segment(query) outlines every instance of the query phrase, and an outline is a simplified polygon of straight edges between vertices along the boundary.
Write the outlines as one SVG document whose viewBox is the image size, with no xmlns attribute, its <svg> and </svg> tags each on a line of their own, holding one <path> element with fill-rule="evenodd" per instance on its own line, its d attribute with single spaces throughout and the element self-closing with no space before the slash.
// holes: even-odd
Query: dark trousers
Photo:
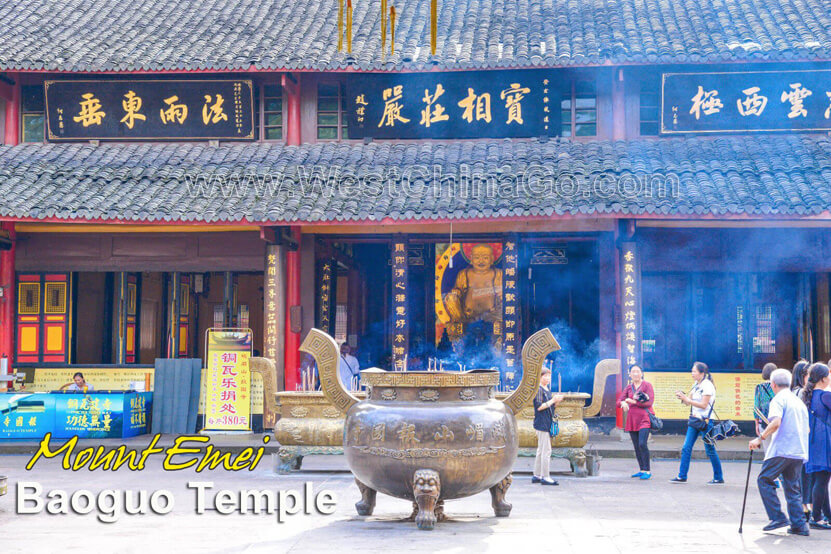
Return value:
<svg viewBox="0 0 831 554">
<path fill-rule="evenodd" d="M 823 513 L 827 520 L 831 521 L 831 506 L 829 506 L 829 492 L 828 488 L 831 477 L 831 472 L 825 471 L 820 471 L 809 474 L 812 478 L 813 482 L 812 489 L 812 517 L 816 522 L 822 519 Z"/>
<path fill-rule="evenodd" d="M 763 463 L 762 468 L 757 480 L 758 486 L 763 503 L 770 521 L 780 521 L 785 519 L 777 493 L 775 480 L 781 476 L 783 484 L 791 526 L 795 528 L 803 528 L 806 524 L 805 516 L 802 510 L 801 479 L 801 469 L 804 461 L 780 457 L 767 458 Z"/>
<path fill-rule="evenodd" d="M 640 470 L 646 472 L 650 472 L 650 453 L 647 444 L 650 432 L 650 429 L 642 429 L 639 431 L 630 431 L 629 434 L 631 438 Z"/>
<path fill-rule="evenodd" d="M 803 464 L 801 482 L 802 493 L 803 501 L 802 499 L 803 504 L 807 505 L 812 503 L 811 496 L 812 498 L 812 489 L 813 479 L 812 474 L 808 474 Z"/>
</svg>

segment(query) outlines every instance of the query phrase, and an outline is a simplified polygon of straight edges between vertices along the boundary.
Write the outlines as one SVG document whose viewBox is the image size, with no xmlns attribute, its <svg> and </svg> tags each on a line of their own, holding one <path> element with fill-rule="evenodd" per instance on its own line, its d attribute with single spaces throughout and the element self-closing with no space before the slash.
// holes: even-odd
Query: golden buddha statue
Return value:
<svg viewBox="0 0 831 554">
<path fill-rule="evenodd" d="M 501 334 L 502 312 L 502 270 L 494 267 L 495 256 L 492 247 L 487 244 L 480 243 L 471 247 L 470 266 L 461 270 L 457 275 L 453 289 L 444 296 L 444 303 L 450 319 L 447 329 L 450 340 L 457 343 L 464 336 L 468 325 L 473 322 L 482 321 L 493 325 L 493 342 L 497 342 Z"/>
</svg>

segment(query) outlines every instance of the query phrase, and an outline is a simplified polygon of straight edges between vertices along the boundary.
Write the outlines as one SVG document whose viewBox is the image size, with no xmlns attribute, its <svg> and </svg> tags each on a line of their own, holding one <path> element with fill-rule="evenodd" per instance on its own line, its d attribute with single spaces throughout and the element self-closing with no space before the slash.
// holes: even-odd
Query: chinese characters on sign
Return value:
<svg viewBox="0 0 831 554">
<path fill-rule="evenodd" d="M 0 395 L 0 438 L 42 437 L 46 433 L 52 433 L 54 438 L 70 438 L 76 436 L 84 438 L 116 438 L 136 436 L 148 432 L 149 415 L 152 409 L 152 393 L 114 392 L 97 392 L 88 394 L 70 393 Z"/>
<path fill-rule="evenodd" d="M 205 410 L 205 430 L 240 430 L 249 431 L 251 427 L 251 382 L 250 361 L 252 342 L 250 331 L 225 331 L 209 330 L 207 350 L 207 380 Z"/>
<path fill-rule="evenodd" d="M 621 246 L 620 274 L 621 300 L 620 298 L 621 314 L 620 330 L 622 339 L 621 344 L 623 369 L 626 370 L 632 365 L 641 363 L 641 339 L 642 335 L 641 322 L 640 273 L 640 264 L 636 242 L 624 242 Z"/>
<path fill-rule="evenodd" d="M 709 133 L 757 131 L 831 131 L 831 70 L 805 70 L 799 71 L 708 73 L 664 73 L 662 82 L 661 132 L 665 134 L 682 133 Z"/>
<path fill-rule="evenodd" d="M 513 374 L 516 370 L 519 345 L 519 326 L 518 315 L 519 311 L 518 294 L 518 252 L 516 239 L 512 238 L 504 243 L 503 254 L 503 268 L 504 272 L 503 285 L 503 355 L 506 380 L 511 381 L 506 375 Z"/>
<path fill-rule="evenodd" d="M 335 270 L 335 260 L 327 259 L 320 262 L 319 274 L 318 315 L 317 327 L 334 336 L 335 332 L 335 321 L 332 308 L 335 304 L 336 284 L 337 274 Z"/>
<path fill-rule="evenodd" d="M 559 129 L 559 121 L 552 121 L 551 117 L 559 117 L 559 109 L 552 114 L 549 105 L 550 83 L 546 72 L 539 70 L 493 72 L 460 72 L 417 74 L 367 74 L 353 76 L 347 83 L 349 138 L 469 138 L 492 137 L 531 137 L 552 134 Z"/>
<path fill-rule="evenodd" d="M 266 357 L 277 362 L 277 357 L 279 344 L 279 340 L 278 336 L 281 322 L 278 322 L 278 303 L 282 300 L 278 297 L 279 292 L 277 276 L 278 272 L 278 265 L 279 247 L 275 245 L 268 245 L 266 255 L 265 282 L 264 292 L 265 316 L 264 342 L 265 350 L 264 352 Z"/>
<path fill-rule="evenodd" d="M 711 375 L 718 393 L 716 397 L 715 410 L 722 417 L 743 421 L 752 421 L 754 416 L 753 412 L 755 387 L 762 382 L 761 375 L 758 371 L 750 373 L 712 373 Z M 680 403 L 675 396 L 675 391 L 680 390 L 689 391 L 691 381 L 688 372 L 679 372 L 675 371 L 659 372 L 651 371 L 645 374 L 645 378 L 653 385 L 655 392 L 655 401 L 653 407 L 658 416 L 665 419 L 687 420 L 689 414 L 689 407 Z"/>
<path fill-rule="evenodd" d="M 76 436 L 85 437 L 130 437 L 148 432 L 148 415 L 152 407 L 152 393 L 94 393 L 85 395 L 75 394 L 61 395 L 57 397 L 55 409 L 55 428 L 53 432 L 56 438 Z"/>
<path fill-rule="evenodd" d="M 250 80 L 49 80 L 45 84 L 48 139 L 52 141 L 105 139 L 128 140 L 162 139 L 204 139 L 241 140 L 254 138 L 253 84 Z"/>
<path fill-rule="evenodd" d="M 409 320 L 407 296 L 408 276 L 408 244 L 405 239 L 397 238 L 392 244 L 392 251 L 393 327 L 392 364 L 394 371 L 406 371 L 406 359 L 409 348 Z"/>
<path fill-rule="evenodd" d="M 16 438 L 41 437 L 47 432 L 53 431 L 54 425 L 54 407 L 55 401 L 54 396 L 44 395 L 37 395 L 1 394 L 0 399 L 0 438 Z"/>
</svg>

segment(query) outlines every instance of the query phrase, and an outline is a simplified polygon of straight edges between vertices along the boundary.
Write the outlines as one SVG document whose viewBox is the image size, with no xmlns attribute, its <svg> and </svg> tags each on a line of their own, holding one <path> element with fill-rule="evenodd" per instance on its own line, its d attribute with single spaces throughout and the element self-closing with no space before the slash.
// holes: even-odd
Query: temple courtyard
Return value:
<svg viewBox="0 0 831 554">
<path fill-rule="evenodd" d="M 631 459 L 603 458 L 599 476 L 580 479 L 569 474 L 567 461 L 552 460 L 552 469 L 561 486 L 545 487 L 530 484 L 531 457 L 518 459 L 508 498 L 514 505 L 510 518 L 493 518 L 488 492 L 446 504 L 449 520 L 438 524 L 434 531 L 420 531 L 404 518 L 410 513 L 410 503 L 380 495 L 373 517 L 357 517 L 353 506 L 360 496 L 342 456 L 307 456 L 301 472 L 278 476 L 270 459 L 252 471 L 163 471 L 160 459 L 150 458 L 144 471 L 65 471 L 57 459 L 40 460 L 32 471 L 25 470 L 29 455 L 0 455 L 0 474 L 8 476 L 8 495 L 0 497 L 0 532 L 3 552 L 184 552 L 269 552 L 368 552 L 391 551 L 436 552 L 528 552 L 542 549 L 557 553 L 734 552 L 818 553 L 830 551 L 831 531 L 812 530 L 810 538 L 787 536 L 784 530 L 765 534 L 760 529 L 767 521 L 754 481 L 761 464 L 754 464 L 743 535 L 738 534 L 747 463 L 739 459 L 724 462 L 726 485 L 705 486 L 712 475 L 707 460 L 694 460 L 687 485 L 675 485 L 667 482 L 677 472 L 678 460 L 662 459 L 654 462 L 652 481 L 630 480 L 634 465 Z M 104 489 L 169 491 L 176 501 L 170 514 L 118 515 L 118 525 L 98 521 L 97 511 L 84 515 L 17 514 L 15 506 L 17 481 L 39 482 L 44 498 L 49 490 L 63 489 L 68 495 L 83 488 L 97 494 Z M 238 495 L 241 490 L 264 490 L 297 492 L 296 500 L 308 503 L 310 513 L 285 514 L 281 524 L 277 514 L 239 514 Z M 332 492 L 336 506 L 329 516 L 317 512 L 313 499 L 322 491 Z M 221 489 L 231 491 L 225 501 L 233 513 L 223 515 L 216 511 L 214 494 Z M 187 482 L 213 482 L 200 501 L 207 509 L 199 515 L 197 490 Z"/>
</svg>

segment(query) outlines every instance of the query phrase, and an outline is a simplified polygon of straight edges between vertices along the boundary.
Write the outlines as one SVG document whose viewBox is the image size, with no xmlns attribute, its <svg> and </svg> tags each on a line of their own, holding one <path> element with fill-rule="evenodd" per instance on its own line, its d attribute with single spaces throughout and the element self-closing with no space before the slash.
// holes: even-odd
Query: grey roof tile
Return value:
<svg viewBox="0 0 831 554">
<path fill-rule="evenodd" d="M 507 68 L 521 66 L 561 66 L 612 63 L 688 63 L 767 60 L 814 60 L 831 58 L 831 8 L 826 0 L 457 0 L 440 2 L 437 57 L 431 60 L 429 38 L 429 0 L 410 0 L 399 4 L 395 56 L 380 56 L 380 0 L 360 1 L 354 11 L 352 64 L 337 49 L 337 0 L 306 2 L 292 0 L 140 0 L 128 3 L 117 0 L 7 0 L 0 7 L 0 70 L 99 71 L 247 70 L 330 70 L 350 67 L 366 70 Z"/>
<path fill-rule="evenodd" d="M 172 144 L 28 144 L 0 149 L 0 216 L 28 219 L 51 218 L 91 220 L 121 219 L 150 222 L 170 221 L 283 223 L 296 222 L 458 219 L 563 214 L 630 214 L 635 215 L 728 214 L 797 216 L 825 212 L 831 204 L 831 140 L 826 137 L 768 135 L 750 137 L 672 138 L 624 142 L 516 141 L 463 141 L 455 143 L 323 143 L 293 147 L 268 143 L 226 144 L 216 147 L 200 143 Z M 437 165 L 445 178 L 455 176 L 457 187 L 437 185 L 432 174 Z M 469 178 L 466 188 L 460 174 Z"/>
</svg>

